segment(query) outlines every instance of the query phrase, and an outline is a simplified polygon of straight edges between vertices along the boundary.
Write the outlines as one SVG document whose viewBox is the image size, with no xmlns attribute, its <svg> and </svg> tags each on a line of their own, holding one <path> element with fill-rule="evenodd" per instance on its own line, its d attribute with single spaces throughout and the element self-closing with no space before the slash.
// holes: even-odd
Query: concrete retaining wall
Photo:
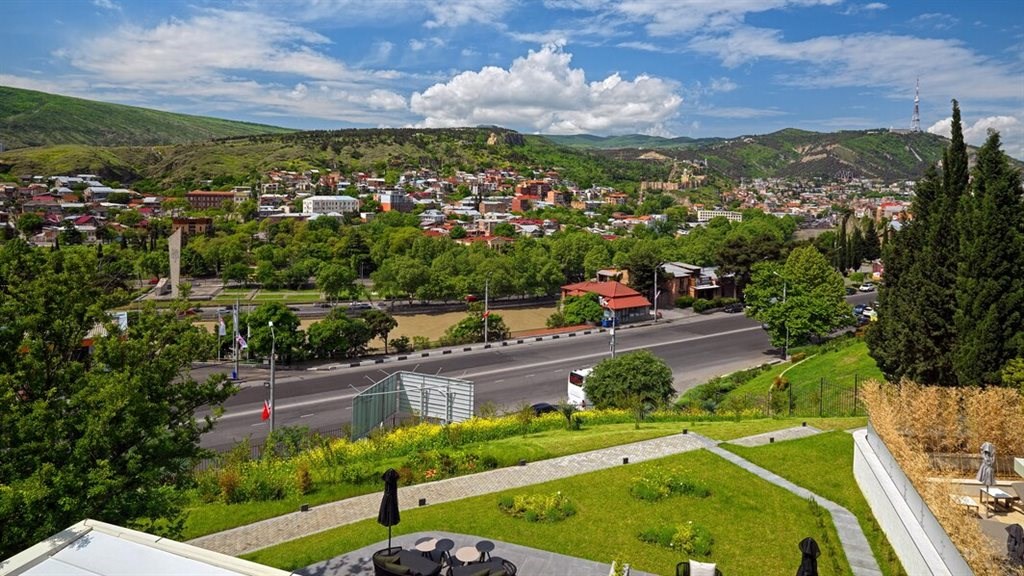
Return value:
<svg viewBox="0 0 1024 576">
<path fill-rule="evenodd" d="M 881 439 L 869 424 L 868 429 L 855 432 L 854 476 L 882 529 L 888 538 L 907 573 L 916 575 L 957 576 L 973 574 L 970 568 Z"/>
</svg>

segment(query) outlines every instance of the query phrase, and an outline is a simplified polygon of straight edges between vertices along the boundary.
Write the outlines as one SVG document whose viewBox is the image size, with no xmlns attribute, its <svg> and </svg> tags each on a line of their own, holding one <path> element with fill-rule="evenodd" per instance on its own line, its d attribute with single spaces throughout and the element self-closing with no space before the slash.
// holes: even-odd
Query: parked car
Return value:
<svg viewBox="0 0 1024 576">
<path fill-rule="evenodd" d="M 348 310 L 353 311 L 363 311 L 368 310 L 372 308 L 371 304 L 366 302 L 351 302 L 347 307 Z"/>
<path fill-rule="evenodd" d="M 729 313 L 738 313 L 743 312 L 745 305 L 740 302 L 730 304 L 726 305 L 723 309 L 724 312 Z"/>
<path fill-rule="evenodd" d="M 541 402 L 530 405 L 536 417 L 546 413 L 557 412 L 558 408 L 557 407 L 545 402 Z"/>
<path fill-rule="evenodd" d="M 853 307 L 853 311 L 855 315 L 859 316 L 863 314 L 864 311 L 867 306 L 863 304 L 858 304 Z"/>
<path fill-rule="evenodd" d="M 853 295 L 856 293 L 856 289 L 851 286 L 845 287 L 845 291 L 846 295 Z"/>
<path fill-rule="evenodd" d="M 874 291 L 876 287 L 875 287 L 874 283 L 870 282 L 862 283 L 858 289 L 861 292 L 869 292 Z"/>
<path fill-rule="evenodd" d="M 477 296 L 472 294 L 469 294 L 465 296 L 465 301 L 468 302 L 474 302 L 478 301 L 478 297 Z"/>
</svg>

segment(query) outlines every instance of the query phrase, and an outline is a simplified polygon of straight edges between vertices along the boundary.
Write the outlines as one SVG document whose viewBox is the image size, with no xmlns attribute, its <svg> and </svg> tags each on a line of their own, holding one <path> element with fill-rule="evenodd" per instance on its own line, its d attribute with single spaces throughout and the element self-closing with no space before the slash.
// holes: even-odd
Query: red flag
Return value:
<svg viewBox="0 0 1024 576">
<path fill-rule="evenodd" d="M 489 316 L 490 312 L 491 311 L 486 311 L 482 313 L 482 318 L 486 318 Z"/>
<path fill-rule="evenodd" d="M 264 421 L 270 418 L 271 411 L 270 406 L 267 400 L 265 399 L 262 414 L 262 420 Z"/>
</svg>

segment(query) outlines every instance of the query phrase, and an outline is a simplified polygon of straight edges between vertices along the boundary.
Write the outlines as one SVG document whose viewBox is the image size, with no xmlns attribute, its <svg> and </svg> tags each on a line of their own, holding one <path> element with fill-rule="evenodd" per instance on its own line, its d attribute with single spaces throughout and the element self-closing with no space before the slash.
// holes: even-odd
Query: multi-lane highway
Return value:
<svg viewBox="0 0 1024 576">
<path fill-rule="evenodd" d="M 566 378 L 569 370 L 592 365 L 609 356 L 610 335 L 606 332 L 467 352 L 457 351 L 450 354 L 327 371 L 278 371 L 275 386 L 276 426 L 307 426 L 312 429 L 338 428 L 351 419 L 352 399 L 356 393 L 393 371 L 408 370 L 441 374 L 474 382 L 476 406 L 489 402 L 509 408 L 525 403 L 561 401 L 566 397 Z M 617 330 L 616 349 L 618 353 L 645 348 L 665 360 L 673 371 L 677 390 L 682 392 L 717 375 L 767 362 L 779 357 L 758 323 L 739 314 L 712 314 L 652 325 Z M 266 370 L 245 370 L 241 375 L 245 382 L 241 391 L 226 402 L 225 411 L 214 430 L 203 437 L 202 446 L 215 449 L 223 449 L 249 436 L 255 441 L 267 436 L 268 424 L 260 419 L 266 393 Z M 851 296 L 852 303 L 871 301 L 875 294 Z"/>
</svg>

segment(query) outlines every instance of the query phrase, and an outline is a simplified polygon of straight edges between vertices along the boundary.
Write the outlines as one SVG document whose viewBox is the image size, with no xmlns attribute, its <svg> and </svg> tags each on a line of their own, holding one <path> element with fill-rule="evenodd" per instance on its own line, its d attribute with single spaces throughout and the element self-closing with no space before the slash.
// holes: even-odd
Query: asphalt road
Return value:
<svg viewBox="0 0 1024 576">
<path fill-rule="evenodd" d="M 317 430 L 337 429 L 351 420 L 352 398 L 361 390 L 393 371 L 405 370 L 444 375 L 474 381 L 476 406 L 491 401 L 500 407 L 513 408 L 524 403 L 545 402 L 554 403 L 565 399 L 567 374 L 570 370 L 593 365 L 609 356 L 609 333 L 596 334 L 436 356 L 328 371 L 278 371 L 275 386 L 276 426 L 305 426 Z M 618 330 L 616 334 L 617 353 L 646 349 L 665 360 L 673 371 L 677 391 L 682 392 L 715 376 L 778 359 L 779 352 L 771 348 L 767 336 L 758 323 L 740 314 L 712 314 L 673 322 Z M 263 402 L 267 397 L 265 382 L 269 378 L 266 370 L 242 368 L 243 389 L 225 403 L 225 412 L 212 432 L 203 436 L 202 445 L 207 448 L 224 449 L 247 437 L 256 442 L 265 437 L 269 427 L 261 418 Z M 849 297 L 851 303 L 870 302 L 876 298 L 875 292 Z"/>
</svg>

